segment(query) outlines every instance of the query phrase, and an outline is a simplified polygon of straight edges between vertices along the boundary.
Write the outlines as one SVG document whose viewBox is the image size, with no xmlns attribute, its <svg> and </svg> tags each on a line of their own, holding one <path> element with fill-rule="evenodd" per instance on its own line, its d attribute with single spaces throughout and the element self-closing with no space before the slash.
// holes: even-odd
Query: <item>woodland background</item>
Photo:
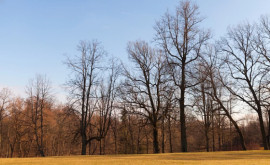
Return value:
<svg viewBox="0 0 270 165">
<path fill-rule="evenodd" d="M 154 26 L 156 33 L 153 37 L 154 43 L 148 43 L 142 40 L 132 41 L 127 44 L 128 63 L 124 63 L 114 58 L 110 57 L 98 40 L 84 41 L 79 42 L 77 56 L 70 56 L 65 59 L 65 64 L 70 71 L 64 90 L 68 91 L 68 102 L 60 104 L 55 101 L 54 93 L 50 80 L 44 75 L 38 75 L 30 81 L 26 88 L 26 98 L 14 97 L 10 89 L 5 88 L 0 90 L 0 157 L 19 157 L 104 154 L 130 154 L 203 151 L 241 150 L 254 149 L 269 149 L 270 126 L 269 80 L 270 58 L 269 54 L 270 28 L 270 22 L 268 16 L 263 16 L 255 23 L 245 22 L 228 28 L 227 34 L 214 42 L 210 30 L 201 28 L 200 23 L 205 19 L 200 16 L 198 5 L 190 1 L 181 1 L 174 11 L 168 11 L 158 20 Z"/>
</svg>

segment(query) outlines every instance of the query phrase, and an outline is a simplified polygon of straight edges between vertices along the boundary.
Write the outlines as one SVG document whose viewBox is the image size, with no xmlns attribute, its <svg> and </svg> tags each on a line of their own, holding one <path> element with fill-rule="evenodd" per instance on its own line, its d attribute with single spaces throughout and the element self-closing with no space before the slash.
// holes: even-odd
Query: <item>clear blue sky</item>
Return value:
<svg viewBox="0 0 270 165">
<path fill-rule="evenodd" d="M 179 2 L 178 0 L 0 0 L 0 87 L 10 87 L 15 93 L 22 94 L 24 91 L 24 87 L 28 84 L 28 80 L 38 74 L 45 74 L 51 80 L 59 95 L 61 92 L 60 86 L 66 81 L 69 72 L 63 63 L 65 59 L 65 54 L 71 56 L 76 54 L 76 46 L 79 40 L 88 40 L 97 39 L 103 43 L 105 49 L 111 54 L 123 60 L 127 60 L 126 46 L 127 42 L 138 39 L 152 41 L 154 33 L 153 27 L 155 23 L 168 9 L 172 11 Z M 246 20 L 253 22 L 263 14 L 270 14 L 270 0 L 194 0 L 200 8 L 201 15 L 206 18 L 202 26 L 212 29 L 215 39 L 225 33 L 228 25 L 234 25 Z"/>
</svg>

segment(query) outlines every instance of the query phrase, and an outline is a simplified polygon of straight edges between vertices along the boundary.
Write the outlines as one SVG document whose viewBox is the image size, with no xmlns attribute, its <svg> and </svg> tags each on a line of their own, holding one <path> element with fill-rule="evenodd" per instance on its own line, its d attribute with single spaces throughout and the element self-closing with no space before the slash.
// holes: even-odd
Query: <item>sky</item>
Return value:
<svg viewBox="0 0 270 165">
<path fill-rule="evenodd" d="M 179 0 L 0 0 L 0 88 L 7 87 L 11 89 L 15 95 L 25 96 L 25 87 L 28 83 L 30 78 L 34 78 L 36 74 L 46 75 L 50 79 L 55 95 L 62 101 L 65 93 L 62 87 L 64 83 L 68 80 L 69 71 L 64 64 L 67 55 L 71 57 L 78 54 L 76 47 L 80 40 L 91 40 L 96 39 L 101 42 L 108 54 L 116 57 L 123 61 L 128 61 L 128 56 L 126 51 L 127 41 L 144 40 L 152 43 L 155 34 L 154 27 L 155 24 L 168 9 L 172 13 L 177 5 L 179 5 Z M 201 15 L 206 18 L 201 26 L 212 30 L 213 38 L 216 39 L 225 34 L 228 26 L 233 26 L 245 21 L 253 22 L 259 19 L 261 15 L 270 15 L 269 5 L 270 7 L 270 0 L 193 0 L 198 4 Z"/>
</svg>

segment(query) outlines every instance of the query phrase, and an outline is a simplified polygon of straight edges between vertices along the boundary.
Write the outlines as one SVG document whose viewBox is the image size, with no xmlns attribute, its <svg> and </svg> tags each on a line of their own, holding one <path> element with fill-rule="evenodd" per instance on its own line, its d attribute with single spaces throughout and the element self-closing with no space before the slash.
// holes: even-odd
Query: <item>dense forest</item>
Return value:
<svg viewBox="0 0 270 165">
<path fill-rule="evenodd" d="M 109 54 L 98 40 L 79 41 L 77 56 L 66 57 L 64 65 L 71 71 L 64 88 L 68 93 L 66 103 L 59 103 L 55 101 L 54 90 L 49 79 L 43 75 L 37 75 L 26 87 L 26 98 L 14 97 L 8 88 L 0 89 L 0 157 L 20 157 L 107 154 L 136 154 L 176 152 L 239 150 L 261 149 L 268 150 L 270 146 L 270 89 L 269 85 L 270 77 L 270 22 L 268 16 L 263 16 L 254 23 L 246 22 L 229 27 L 226 34 L 222 37 L 217 39 L 212 36 L 211 31 L 200 26 L 204 19 L 200 14 L 198 6 L 190 1 L 182 1 L 176 6 L 175 10 L 166 12 L 154 25 L 155 34 L 152 44 L 142 40 L 128 42 L 126 48 L 129 61 L 125 63 L 108 55 Z"/>
</svg>

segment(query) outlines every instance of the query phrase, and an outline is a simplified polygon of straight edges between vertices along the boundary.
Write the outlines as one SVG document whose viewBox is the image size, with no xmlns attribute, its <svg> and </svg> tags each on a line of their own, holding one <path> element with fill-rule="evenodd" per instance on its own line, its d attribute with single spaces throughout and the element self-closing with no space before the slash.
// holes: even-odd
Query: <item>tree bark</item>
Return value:
<svg viewBox="0 0 270 165">
<path fill-rule="evenodd" d="M 258 114 L 260 126 L 261 134 L 262 134 L 262 138 L 264 149 L 264 150 L 268 150 L 269 149 L 268 146 L 268 141 L 266 136 L 264 124 L 263 119 L 261 108 L 258 109 Z"/>
<path fill-rule="evenodd" d="M 86 155 L 86 150 L 87 142 L 86 135 L 87 134 L 83 133 L 81 135 L 82 140 L 81 138 L 82 146 L 81 151 L 81 155 Z"/>
<path fill-rule="evenodd" d="M 169 143 L 170 149 L 170 153 L 173 153 L 172 138 L 171 125 L 171 119 L 169 118 L 171 118 L 169 114 L 168 119 L 168 124 L 169 138 Z"/>
<path fill-rule="evenodd" d="M 154 153 L 159 153 L 159 149 L 158 134 L 158 130 L 156 124 L 153 124 L 153 147 Z"/>
<path fill-rule="evenodd" d="M 212 151 L 213 151 L 217 150 L 215 148 L 215 135 L 214 122 L 214 113 L 212 110 L 211 117 L 212 131 Z"/>
<path fill-rule="evenodd" d="M 164 114 L 163 112 L 162 121 L 162 153 L 165 153 L 165 138 L 164 135 L 165 137 L 165 132 L 164 119 Z"/>
</svg>

